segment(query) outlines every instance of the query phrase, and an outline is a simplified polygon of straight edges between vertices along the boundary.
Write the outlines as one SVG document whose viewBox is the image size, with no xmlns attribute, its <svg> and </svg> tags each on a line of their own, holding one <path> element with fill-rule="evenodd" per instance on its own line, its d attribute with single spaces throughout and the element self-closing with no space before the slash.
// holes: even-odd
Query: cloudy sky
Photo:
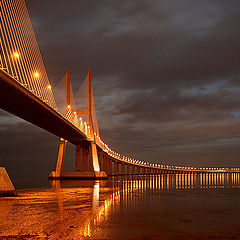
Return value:
<svg viewBox="0 0 240 240">
<path fill-rule="evenodd" d="M 50 80 L 54 86 L 64 75 L 65 68 L 71 68 L 73 87 L 77 90 L 87 73 L 89 66 L 93 67 L 93 84 L 98 118 L 102 139 L 115 150 L 126 155 L 147 161 L 178 165 L 229 167 L 240 166 L 240 44 L 240 1 L 213 0 L 209 1 L 173 0 L 136 0 L 128 1 L 104 0 L 100 1 L 76 0 L 61 1 L 53 0 L 30 1 L 26 0 L 32 22 Z M 16 175 L 31 170 L 45 176 L 55 166 L 58 144 L 58 138 L 11 115 L 0 111 L 0 155 L 2 163 Z"/>
</svg>

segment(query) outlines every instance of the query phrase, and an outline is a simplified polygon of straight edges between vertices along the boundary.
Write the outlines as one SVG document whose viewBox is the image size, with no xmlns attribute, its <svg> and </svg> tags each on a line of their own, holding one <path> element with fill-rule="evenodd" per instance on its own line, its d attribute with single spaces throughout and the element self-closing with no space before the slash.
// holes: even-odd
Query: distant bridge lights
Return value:
<svg viewBox="0 0 240 240">
<path fill-rule="evenodd" d="M 48 88 L 50 91 L 52 89 L 51 85 L 48 85 L 47 89 Z"/>
</svg>

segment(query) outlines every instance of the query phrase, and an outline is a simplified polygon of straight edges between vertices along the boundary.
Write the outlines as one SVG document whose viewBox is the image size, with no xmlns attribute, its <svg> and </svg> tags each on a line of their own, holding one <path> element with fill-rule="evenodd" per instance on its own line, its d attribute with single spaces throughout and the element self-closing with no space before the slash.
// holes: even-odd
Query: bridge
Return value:
<svg viewBox="0 0 240 240">
<path fill-rule="evenodd" d="M 101 139 L 98 128 L 92 84 L 92 70 L 89 69 L 86 78 L 82 84 L 77 94 L 74 95 L 72 88 L 70 71 L 67 68 L 65 77 L 54 87 L 50 84 L 44 65 L 31 22 L 26 5 L 24 0 L 0 0 L 0 68 L 0 108 L 33 124 L 59 137 L 60 139 L 59 149 L 55 171 L 52 171 L 49 177 L 54 179 L 71 178 L 94 178 L 99 179 L 114 175 L 129 175 L 173 173 L 198 173 L 239 172 L 240 168 L 199 168 L 187 166 L 171 166 L 134 159 L 121 154 L 113 150 Z M 76 145 L 76 169 L 70 172 L 64 171 L 63 166 L 65 149 L 67 142 Z"/>
</svg>

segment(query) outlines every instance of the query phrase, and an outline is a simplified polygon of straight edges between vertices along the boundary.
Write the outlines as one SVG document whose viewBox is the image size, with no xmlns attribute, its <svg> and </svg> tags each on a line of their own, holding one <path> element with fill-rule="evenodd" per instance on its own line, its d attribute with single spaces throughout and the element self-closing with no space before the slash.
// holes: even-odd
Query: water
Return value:
<svg viewBox="0 0 240 240">
<path fill-rule="evenodd" d="M 240 174 L 218 174 L 197 174 L 187 175 L 183 174 L 173 175 L 117 177 L 99 181 L 52 181 L 50 188 L 18 190 L 19 197 L 15 198 L 0 198 L 0 239 L 240 239 Z"/>
</svg>

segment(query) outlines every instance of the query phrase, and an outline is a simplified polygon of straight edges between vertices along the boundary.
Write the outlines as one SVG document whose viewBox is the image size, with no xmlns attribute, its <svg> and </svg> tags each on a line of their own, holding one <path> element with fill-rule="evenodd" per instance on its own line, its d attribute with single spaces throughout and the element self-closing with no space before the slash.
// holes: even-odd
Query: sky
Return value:
<svg viewBox="0 0 240 240">
<path fill-rule="evenodd" d="M 70 69 L 72 82 L 75 92 L 86 76 L 89 67 L 93 68 L 93 81 L 94 93 L 101 138 L 114 150 L 123 154 L 137 159 L 169 165 L 207 167 L 240 167 L 240 52 L 239 48 L 240 36 L 239 26 L 240 20 L 240 1 L 210 0 L 193 1 L 187 0 L 150 0 L 146 1 L 140 0 L 125 1 L 107 0 L 98 1 L 76 0 L 61 1 L 51 0 L 32 1 L 26 0 L 32 22 L 48 75 L 53 86 L 64 77 L 66 67 Z M 55 166 L 59 139 L 51 134 L 5 112 L 0 110 L 0 158 L 3 164 L 16 178 L 30 172 L 45 177 Z M 69 162 L 74 160 L 73 146 L 69 146 Z M 66 163 L 66 167 L 70 167 L 70 163 Z"/>
</svg>

